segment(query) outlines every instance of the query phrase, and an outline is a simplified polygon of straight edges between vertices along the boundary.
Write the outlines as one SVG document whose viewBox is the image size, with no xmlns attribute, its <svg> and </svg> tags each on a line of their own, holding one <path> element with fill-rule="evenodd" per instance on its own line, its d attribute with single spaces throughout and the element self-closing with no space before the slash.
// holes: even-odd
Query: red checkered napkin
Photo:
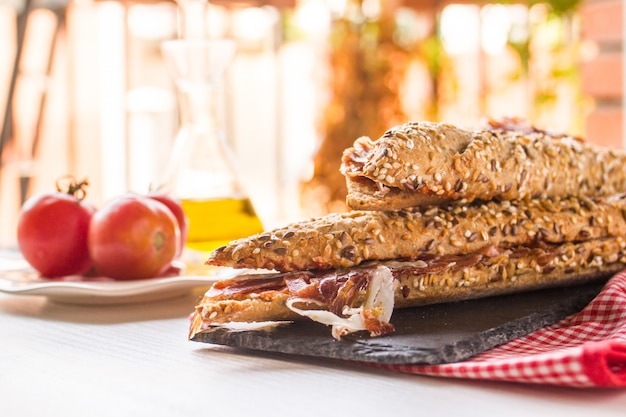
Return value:
<svg viewBox="0 0 626 417">
<path fill-rule="evenodd" d="M 478 355 L 467 361 L 457 363 L 438 365 L 382 365 L 386 368 L 403 372 L 444 377 L 506 381 L 576 387 L 626 387 L 626 269 L 610 279 L 598 296 L 582 311 L 548 327 L 543 328 L 526 336 L 518 338 Z"/>
</svg>

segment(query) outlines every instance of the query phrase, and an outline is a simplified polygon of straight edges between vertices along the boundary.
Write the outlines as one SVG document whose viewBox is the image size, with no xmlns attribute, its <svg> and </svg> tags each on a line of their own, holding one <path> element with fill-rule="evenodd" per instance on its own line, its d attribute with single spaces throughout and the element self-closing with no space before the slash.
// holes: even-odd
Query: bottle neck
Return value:
<svg viewBox="0 0 626 417">
<path fill-rule="evenodd" d="M 218 100 L 217 88 L 211 85 L 205 84 L 195 84 L 183 85 L 179 84 L 177 89 L 178 101 L 179 115 L 181 127 L 188 128 L 193 127 L 197 128 L 220 129 L 219 116 L 218 111 L 219 107 L 217 102 Z"/>
<path fill-rule="evenodd" d="M 205 21 L 207 18 L 208 4 L 209 4 L 207 0 L 177 0 L 179 16 L 179 37 L 186 40 L 205 39 L 208 34 L 206 32 L 206 25 Z"/>
</svg>

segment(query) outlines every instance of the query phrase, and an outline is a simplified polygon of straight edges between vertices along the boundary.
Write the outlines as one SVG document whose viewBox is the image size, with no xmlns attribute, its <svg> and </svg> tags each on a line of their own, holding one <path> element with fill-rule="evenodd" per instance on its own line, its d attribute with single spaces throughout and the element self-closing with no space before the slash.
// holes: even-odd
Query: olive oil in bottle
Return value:
<svg viewBox="0 0 626 417">
<path fill-rule="evenodd" d="M 161 184 L 182 202 L 183 208 L 189 219 L 189 230 L 186 248 L 183 258 L 187 265 L 200 273 L 208 269 L 204 263 L 209 252 L 233 240 L 261 232 L 262 225 L 240 180 L 236 166 L 236 158 L 231 152 L 223 124 L 223 107 L 220 99 L 225 92 L 222 83 L 223 74 L 234 54 L 235 46 L 234 41 L 224 40 L 189 41 L 176 40 L 163 43 L 164 57 L 169 66 L 177 92 L 180 125 L 171 153 L 169 163 L 164 170 Z"/>
<path fill-rule="evenodd" d="M 203 199 L 182 199 L 183 208 L 189 219 L 189 233 L 186 245 L 191 249 L 202 252 L 209 252 L 233 240 L 262 232 L 262 224 L 253 207 L 248 197 L 224 197 L 226 198 Z"/>
</svg>

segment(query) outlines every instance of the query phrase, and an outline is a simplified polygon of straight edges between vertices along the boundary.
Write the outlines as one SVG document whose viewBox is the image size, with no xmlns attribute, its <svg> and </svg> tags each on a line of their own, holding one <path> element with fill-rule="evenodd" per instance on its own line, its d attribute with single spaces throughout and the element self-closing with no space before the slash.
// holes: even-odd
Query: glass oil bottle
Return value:
<svg viewBox="0 0 626 417">
<path fill-rule="evenodd" d="M 181 39 L 163 42 L 162 49 L 164 57 L 174 81 L 178 100 L 180 125 L 170 157 L 170 161 L 163 174 L 162 187 L 181 200 L 184 210 L 189 218 L 188 248 L 204 254 L 235 239 L 245 237 L 262 231 L 263 227 L 247 194 L 241 184 L 222 124 L 223 107 L 219 104 L 223 75 L 235 52 L 235 42 L 230 40 Z"/>
</svg>

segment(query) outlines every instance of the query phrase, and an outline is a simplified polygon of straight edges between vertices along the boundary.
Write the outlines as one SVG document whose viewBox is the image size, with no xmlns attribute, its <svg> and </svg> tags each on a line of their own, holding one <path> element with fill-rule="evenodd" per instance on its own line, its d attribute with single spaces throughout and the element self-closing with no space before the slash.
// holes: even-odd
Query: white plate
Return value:
<svg viewBox="0 0 626 417">
<path fill-rule="evenodd" d="M 216 269 L 207 275 L 184 275 L 170 276 L 141 280 L 116 281 L 106 277 L 88 278 L 76 276 L 70 276 L 53 280 L 43 279 L 18 255 L 9 256 L 4 252 L 0 257 L 0 291 L 11 294 L 20 295 L 36 295 L 45 296 L 54 301 L 75 304 L 111 304 L 152 301 L 185 295 L 197 288 L 208 288 L 218 280 L 229 278 L 242 272 L 232 269 L 222 268 Z"/>
</svg>

